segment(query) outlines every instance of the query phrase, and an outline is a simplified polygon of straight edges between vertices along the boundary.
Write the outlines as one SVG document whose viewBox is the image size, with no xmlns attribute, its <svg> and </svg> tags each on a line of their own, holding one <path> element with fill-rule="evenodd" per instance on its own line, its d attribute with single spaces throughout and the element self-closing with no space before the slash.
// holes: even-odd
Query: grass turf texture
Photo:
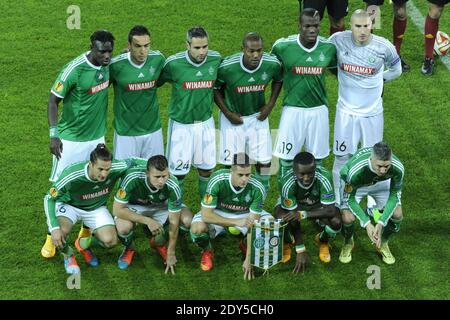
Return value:
<svg viewBox="0 0 450 320">
<path fill-rule="evenodd" d="M 278 38 L 297 33 L 298 2 L 291 0 L 269 1 L 153 1 L 127 4 L 120 1 L 78 1 L 81 11 L 81 30 L 68 30 L 66 24 L 68 3 L 28 1 L 17 4 L 5 4 L 0 14 L 1 71 L 3 75 L 0 80 L 1 128 L 1 165 L 3 169 L 1 189 L 2 217 L 0 221 L 0 261 L 0 299 L 427 299 L 448 298 L 448 270 L 449 252 L 445 245 L 449 234 L 448 160 L 450 121 L 447 111 L 450 99 L 450 72 L 439 62 L 432 77 L 424 77 L 419 73 L 423 55 L 423 37 L 419 29 L 409 20 L 401 54 L 412 67 L 411 72 L 386 85 L 384 94 L 385 138 L 406 167 L 406 177 L 402 200 L 405 218 L 400 234 L 391 241 L 391 248 L 397 260 L 394 266 L 385 266 L 371 246 L 364 230 L 357 227 L 356 246 L 351 264 L 343 265 L 337 259 L 343 241 L 340 235 L 333 244 L 332 261 L 327 265 L 321 264 L 313 238 L 316 231 L 313 223 L 305 223 L 306 245 L 314 263 L 305 274 L 293 275 L 292 270 L 295 257 L 287 264 L 274 267 L 268 276 L 260 277 L 251 282 L 243 282 L 238 238 L 228 235 L 213 242 L 216 252 L 214 269 L 206 274 L 199 269 L 200 251 L 186 235 L 178 241 L 176 276 L 165 275 L 162 261 L 155 251 L 150 252 L 141 228 L 138 228 L 137 253 L 132 266 L 126 271 L 119 270 L 116 262 L 121 250 L 120 246 L 110 250 L 95 250 L 102 264 L 97 268 L 87 268 L 80 254 L 76 254 L 81 268 L 81 290 L 67 290 L 62 257 L 44 260 L 39 253 L 45 237 L 46 228 L 42 199 L 49 186 L 48 179 L 51 163 L 48 145 L 47 105 L 50 87 L 62 66 L 88 48 L 90 34 L 97 29 L 109 29 L 117 38 L 114 56 L 126 46 L 126 35 L 133 24 L 146 24 L 152 32 L 152 48 L 161 51 L 167 56 L 185 49 L 185 31 L 193 25 L 203 25 L 210 34 L 210 49 L 217 50 L 224 56 L 239 51 L 243 35 L 250 31 L 259 31 L 264 38 L 266 52 Z M 197 190 L 197 173 L 192 169 L 185 184 L 190 191 L 184 199 L 195 214 L 199 209 Z M 387 0 L 382 9 L 382 28 L 375 32 L 392 40 L 392 9 Z M 381 267 L 381 290 L 366 289 L 367 268 L 370 264 Z M 331 127 L 333 123 L 337 92 L 337 82 L 331 74 L 327 79 Z M 167 129 L 167 106 L 171 88 L 166 84 L 159 92 L 163 130 Z M 264 208 L 271 212 L 278 195 L 275 176 Z M 440 24 L 440 30 L 450 33 L 450 7 L 446 6 Z M 271 128 L 278 128 L 281 96 L 270 118 Z M 361 0 L 350 1 L 349 13 L 364 5 Z M 427 8 L 424 1 L 413 1 L 425 17 Z M 326 17 L 322 23 L 321 34 L 328 37 L 328 21 Z M 111 148 L 113 131 L 110 124 L 107 134 L 107 143 Z M 110 91 L 109 125 L 112 120 L 112 89 Z M 332 156 L 324 164 L 331 170 Z M 78 225 L 71 236 L 74 241 Z"/>
</svg>

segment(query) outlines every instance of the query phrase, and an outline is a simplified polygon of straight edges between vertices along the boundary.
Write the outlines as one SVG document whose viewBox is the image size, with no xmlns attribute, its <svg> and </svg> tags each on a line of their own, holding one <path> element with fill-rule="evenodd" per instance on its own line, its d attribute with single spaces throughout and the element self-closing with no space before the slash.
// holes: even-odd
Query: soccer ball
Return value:
<svg viewBox="0 0 450 320">
<path fill-rule="evenodd" d="M 436 55 L 441 56 L 445 56 L 448 52 L 450 48 L 450 40 L 449 36 L 445 33 L 441 31 L 438 31 L 436 35 L 434 47 L 434 51 Z"/>
<path fill-rule="evenodd" d="M 234 235 L 238 235 L 240 234 L 240 230 L 234 227 L 228 227 L 228 229 L 229 233 L 230 233 Z"/>
</svg>

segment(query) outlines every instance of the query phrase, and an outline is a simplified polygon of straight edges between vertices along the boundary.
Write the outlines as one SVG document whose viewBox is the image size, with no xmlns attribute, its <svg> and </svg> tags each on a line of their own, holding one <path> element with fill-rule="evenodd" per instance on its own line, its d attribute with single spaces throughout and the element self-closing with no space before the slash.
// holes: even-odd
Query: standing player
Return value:
<svg viewBox="0 0 450 320">
<path fill-rule="evenodd" d="M 407 24 L 407 17 L 406 4 L 409 0 L 392 0 L 393 4 L 393 10 L 394 14 L 393 21 L 393 42 L 397 53 L 400 57 L 400 52 L 403 39 Z M 365 4 L 366 2 L 367 10 L 373 16 L 377 11 L 379 12 L 379 6 L 384 5 L 384 0 L 364 0 Z M 404 62 L 405 61 L 401 58 L 402 73 L 410 71 L 410 66 Z M 372 6 L 376 6 L 378 7 L 375 12 L 375 10 Z"/>
<path fill-rule="evenodd" d="M 428 14 L 425 21 L 424 31 L 425 37 L 425 56 L 421 70 L 423 75 L 432 75 L 435 63 L 433 54 L 436 35 L 439 28 L 439 20 L 442 13 L 444 9 L 444 6 L 450 2 L 450 0 L 428 0 L 429 6 Z"/>
<path fill-rule="evenodd" d="M 330 23 L 330 36 L 336 32 L 344 31 L 345 29 L 344 19 L 348 12 L 348 0 L 303 0 L 303 9 L 312 8 L 320 12 L 320 19 L 322 20 L 324 15 L 325 7 L 327 8 L 328 15 Z M 301 0 L 299 2 L 301 7 Z"/>
<path fill-rule="evenodd" d="M 335 198 L 331 176 L 331 173 L 321 166 L 318 167 L 312 154 L 307 152 L 300 152 L 295 157 L 293 163 L 293 168 L 284 175 L 279 185 L 281 197 L 275 209 L 275 218 L 281 218 L 290 224 L 285 229 L 288 234 L 284 239 L 294 239 L 297 256 L 294 272 L 297 272 L 305 268 L 307 259 L 306 254 L 306 249 L 302 239 L 300 220 L 308 218 L 320 221 L 324 228 L 322 232 L 316 235 L 315 239 L 319 246 L 319 257 L 322 262 L 327 263 L 331 261 L 328 242 L 336 236 L 341 230 L 341 220 L 339 210 L 335 205 Z M 287 262 L 291 257 L 291 243 L 287 244 L 285 242 L 284 247 L 286 251 L 283 254 L 283 262 Z"/>
<path fill-rule="evenodd" d="M 325 89 L 325 69 L 336 67 L 336 49 L 335 45 L 322 37 L 318 37 L 320 20 L 319 11 L 309 8 L 302 11 L 299 22 L 300 34 L 277 40 L 273 46 L 272 51 L 283 64 L 283 81 L 284 91 L 283 106 L 275 149 L 273 154 L 281 160 L 281 177 L 287 169 L 292 168 L 292 160 L 296 154 L 300 152 L 304 146 L 307 151 L 312 153 L 320 165 L 321 160 L 329 155 L 329 136 L 328 101 Z"/>
<path fill-rule="evenodd" d="M 108 198 L 118 180 L 123 177 L 128 167 L 128 162 L 112 160 L 112 155 L 104 144 L 100 144 L 90 153 L 90 161 L 78 162 L 67 167 L 61 174 L 58 179 L 53 185 L 44 199 L 44 205 L 48 226 L 51 233 L 54 245 L 59 248 L 64 257 L 64 264 L 67 273 L 79 273 L 80 271 L 72 249 L 69 244 L 69 235 L 74 224 L 79 220 L 94 231 L 92 236 L 78 238 L 75 243 L 76 248 L 84 257 L 87 263 L 92 266 L 98 266 L 98 261 L 90 248 L 92 246 L 99 246 L 109 248 L 117 244 L 117 234 L 113 219 L 106 206 Z"/>
<path fill-rule="evenodd" d="M 382 141 L 369 148 L 364 148 L 358 151 L 346 164 L 341 171 L 342 212 L 343 226 L 343 233 L 345 240 L 339 259 L 343 263 L 349 263 L 352 259 L 351 253 L 354 246 L 353 237 L 355 216 L 359 220 L 361 227 L 365 228 L 370 239 L 382 257 L 383 261 L 388 264 L 396 263 L 387 243 L 392 235 L 399 232 L 403 217 L 401 205 L 401 192 L 403 183 L 404 171 L 403 165 L 397 157 L 393 155 L 389 146 Z M 365 195 L 370 195 L 375 199 L 377 208 L 382 212 L 381 217 L 373 217 L 376 226 L 371 223 L 371 218 L 358 204 Z"/>
<path fill-rule="evenodd" d="M 115 197 L 113 208 L 113 213 L 116 217 L 116 224 L 119 238 L 125 246 L 119 258 L 118 263 L 119 268 L 126 269 L 131 263 L 135 252 L 132 246 L 134 235 L 133 229 L 137 223 L 145 224 L 152 235 L 149 244 L 159 252 L 166 264 L 166 273 L 170 270 L 174 275 L 174 269 L 176 262 L 175 250 L 180 222 L 189 230 L 193 214 L 187 208 L 182 206 L 182 192 L 176 177 L 169 174 L 167 159 L 162 155 L 154 155 L 147 161 L 136 159 L 136 166 L 128 170 Z M 168 217 L 169 219 L 168 233 L 165 224 Z M 168 237 L 168 247 L 164 246 Z"/>
<path fill-rule="evenodd" d="M 137 25 L 132 28 L 128 35 L 128 46 L 129 52 L 120 55 L 112 59 L 110 66 L 110 75 L 114 88 L 114 120 L 113 125 L 115 130 L 114 141 L 114 159 L 122 159 L 137 157 L 147 159 L 153 155 L 164 154 L 163 139 L 156 88 L 156 82 L 161 72 L 165 59 L 159 51 L 150 51 L 150 33 L 145 26 Z"/>
<path fill-rule="evenodd" d="M 259 34 L 255 32 L 247 33 L 243 40 L 243 52 L 232 55 L 224 59 L 219 68 L 214 93 L 215 102 L 221 110 L 220 117 L 220 129 L 221 133 L 220 148 L 220 163 L 230 166 L 233 154 L 245 152 L 247 148 L 250 158 L 257 161 L 255 178 L 259 180 L 268 191 L 270 177 L 269 173 L 272 154 L 272 141 L 269 126 L 268 117 L 274 106 L 282 86 L 281 65 L 276 57 L 263 52 L 263 41 Z M 264 91 L 272 80 L 272 90 L 269 102 L 265 103 Z"/>
<path fill-rule="evenodd" d="M 102 29 L 93 33 L 90 38 L 91 44 L 91 50 L 79 56 L 63 67 L 51 90 L 48 106 L 48 120 L 50 127 L 50 151 L 53 155 L 53 166 L 50 178 L 50 182 L 55 182 L 64 168 L 75 162 L 88 160 L 90 153 L 99 143 L 103 143 L 106 130 L 106 123 L 108 96 L 107 90 L 109 83 L 109 65 L 114 45 L 114 36 L 109 32 Z M 55 249 L 51 238 L 48 234 L 46 241 L 41 251 L 42 256 L 48 258 L 55 256 Z M 61 117 L 58 123 L 58 105 L 63 100 L 63 107 Z M 79 236 L 89 235 L 89 231 L 82 228 Z"/>
<path fill-rule="evenodd" d="M 339 171 L 352 155 L 357 151 L 359 142 L 364 147 L 369 147 L 382 140 L 383 134 L 383 104 L 382 100 L 383 84 L 400 76 L 402 72 L 400 59 L 394 47 L 387 39 L 371 34 L 372 21 L 370 15 L 364 10 L 358 9 L 351 16 L 351 30 L 335 34 L 329 38 L 336 45 L 338 53 L 338 81 L 339 85 L 337 107 L 334 130 L 334 146 L 333 150 L 335 157 L 333 168 L 333 177 L 337 202 L 340 203 L 339 196 Z M 389 70 L 384 71 L 385 67 Z"/>
<path fill-rule="evenodd" d="M 200 196 L 204 194 L 208 179 L 216 164 L 215 130 L 214 121 L 212 116 L 213 88 L 221 58 L 219 53 L 208 49 L 208 33 L 201 27 L 194 27 L 188 30 L 186 42 L 187 50 L 169 57 L 166 61 L 158 83 L 159 87 L 166 82 L 172 82 L 172 94 L 168 109 L 169 110 L 168 146 L 166 150 L 170 172 L 179 178 L 181 185 L 191 166 L 197 167 L 199 175 L 199 186 Z"/>
<path fill-rule="evenodd" d="M 263 210 L 263 205 L 266 195 L 264 186 L 257 180 L 251 177 L 251 166 L 249 157 L 245 153 L 234 154 L 231 169 L 222 169 L 215 172 L 211 177 L 208 183 L 206 193 L 201 202 L 202 207 L 200 212 L 195 215 L 192 221 L 191 230 L 192 241 L 202 249 L 201 268 L 204 272 L 213 269 L 213 257 L 214 253 L 210 239 L 224 232 L 224 227 L 234 227 L 240 231 L 242 235 L 246 236 L 248 229 L 255 220 L 259 220 L 262 217 L 270 217 L 272 216 Z M 249 263 L 249 252 L 244 263 L 244 277 L 249 279 L 253 278 L 253 270 Z"/>
</svg>

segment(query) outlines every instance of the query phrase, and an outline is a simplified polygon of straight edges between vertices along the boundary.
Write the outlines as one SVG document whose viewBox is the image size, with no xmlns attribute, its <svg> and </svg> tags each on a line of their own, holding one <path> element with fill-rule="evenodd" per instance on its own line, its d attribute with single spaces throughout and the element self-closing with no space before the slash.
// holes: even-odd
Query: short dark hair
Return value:
<svg viewBox="0 0 450 320">
<path fill-rule="evenodd" d="M 299 18 L 299 22 L 301 25 L 302 19 L 305 16 L 315 18 L 313 17 L 319 16 L 319 20 L 320 18 L 320 12 L 313 8 L 306 8 L 302 11 L 301 12 Z"/>
<path fill-rule="evenodd" d="M 113 157 L 112 153 L 110 152 L 104 143 L 99 143 L 96 147 L 90 154 L 90 161 L 93 165 L 94 164 L 99 160 L 106 161 L 112 161 Z"/>
<path fill-rule="evenodd" d="M 391 160 L 392 154 L 391 148 L 384 142 L 377 142 L 373 147 L 372 154 L 372 158 L 374 158 L 378 160 L 385 161 Z"/>
<path fill-rule="evenodd" d="M 294 166 L 301 165 L 315 165 L 316 163 L 315 157 L 311 153 L 307 152 L 299 152 L 294 158 L 293 162 Z"/>
<path fill-rule="evenodd" d="M 261 43 L 263 43 L 263 39 L 262 38 L 259 34 L 260 33 L 254 32 L 248 32 L 244 37 L 242 42 L 242 46 L 245 47 L 247 46 L 247 42 L 252 41 L 261 41 Z"/>
<path fill-rule="evenodd" d="M 251 164 L 249 156 L 245 153 L 238 153 L 233 155 L 232 164 L 232 166 L 248 167 L 252 165 Z"/>
<path fill-rule="evenodd" d="M 94 32 L 90 37 L 91 44 L 93 44 L 95 40 L 103 43 L 107 42 L 111 42 L 112 46 L 114 43 L 114 41 L 115 39 L 112 33 L 106 30 L 98 30 Z"/>
<path fill-rule="evenodd" d="M 168 165 L 168 162 L 165 156 L 161 155 L 157 155 L 150 157 L 147 162 L 147 171 L 150 171 L 151 168 L 154 168 L 159 171 L 163 171 L 167 169 Z"/>
<path fill-rule="evenodd" d="M 189 44 L 190 43 L 192 42 L 192 38 L 208 38 L 208 34 L 204 28 L 200 26 L 195 26 L 188 30 L 186 36 L 186 40 Z"/>
<path fill-rule="evenodd" d="M 129 31 L 128 38 L 128 42 L 130 43 L 132 42 L 132 38 L 133 36 L 137 36 L 148 35 L 149 37 L 151 36 L 149 31 L 145 26 L 141 25 L 136 25 Z"/>
</svg>

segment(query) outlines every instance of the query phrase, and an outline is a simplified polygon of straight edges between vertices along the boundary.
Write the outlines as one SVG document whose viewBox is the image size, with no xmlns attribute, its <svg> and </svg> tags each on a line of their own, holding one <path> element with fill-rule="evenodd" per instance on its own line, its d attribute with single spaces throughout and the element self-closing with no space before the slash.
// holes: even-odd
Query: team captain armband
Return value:
<svg viewBox="0 0 450 320">
<path fill-rule="evenodd" d="M 58 127 L 56 126 L 50 126 L 49 134 L 50 138 L 59 138 L 59 136 Z"/>
</svg>

